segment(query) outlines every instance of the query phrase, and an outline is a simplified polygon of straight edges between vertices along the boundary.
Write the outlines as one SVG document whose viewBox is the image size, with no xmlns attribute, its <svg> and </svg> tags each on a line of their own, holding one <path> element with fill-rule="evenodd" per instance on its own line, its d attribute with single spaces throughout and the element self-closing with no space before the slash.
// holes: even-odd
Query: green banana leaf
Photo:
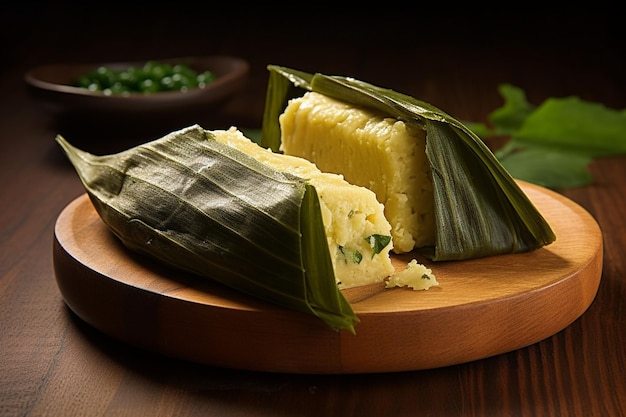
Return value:
<svg viewBox="0 0 626 417">
<path fill-rule="evenodd" d="M 424 255 L 435 261 L 459 260 L 510 253 L 530 251 L 549 244 L 556 239 L 554 232 L 523 191 L 480 138 L 460 122 L 434 106 L 401 93 L 369 84 L 349 77 L 312 74 L 275 65 L 268 65 L 269 79 L 265 111 L 263 118 L 261 145 L 278 153 L 281 141 L 279 119 L 291 98 L 301 96 L 307 91 L 314 91 L 358 107 L 370 108 L 405 122 L 410 129 L 421 129 L 426 131 L 426 154 L 432 167 L 436 218 L 436 241 L 434 247 L 418 248 Z"/>
<path fill-rule="evenodd" d="M 300 178 L 273 170 L 244 153 L 215 140 L 211 133 L 196 125 L 170 134 L 162 138 L 112 155 L 96 156 L 76 148 L 58 134 L 56 139 L 75 168 L 97 212 L 113 233 L 130 249 L 191 273 L 210 278 L 244 293 L 287 308 L 317 316 L 332 329 L 346 329 L 353 333 L 358 319 L 336 284 L 316 190 Z"/>
</svg>

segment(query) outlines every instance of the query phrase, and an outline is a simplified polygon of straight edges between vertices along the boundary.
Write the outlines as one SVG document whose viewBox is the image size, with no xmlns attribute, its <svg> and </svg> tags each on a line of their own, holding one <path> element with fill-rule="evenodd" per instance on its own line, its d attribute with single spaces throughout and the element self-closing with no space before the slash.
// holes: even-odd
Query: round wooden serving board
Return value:
<svg viewBox="0 0 626 417">
<path fill-rule="evenodd" d="M 455 262 L 429 263 L 440 285 L 423 292 L 404 288 L 385 289 L 378 285 L 343 291 L 360 319 L 355 336 L 347 331 L 333 332 L 315 317 L 277 307 L 229 289 L 206 279 L 187 275 L 130 252 L 112 235 L 97 214 L 86 195 L 77 198 L 64 209 L 57 219 L 53 255 L 57 283 L 67 305 L 82 319 L 99 330 L 124 342 L 169 356 L 216 366 L 272 372 L 325 374 L 374 373 L 425 369 L 457 364 L 500 354 L 533 344 L 562 330 L 584 313 L 594 299 L 601 278 L 603 251 L 601 230 L 592 216 L 577 204 L 552 191 L 526 183 L 519 183 L 554 229 L 557 241 L 534 252 Z M 398 270 L 403 268 L 414 255 L 394 258 Z"/>
</svg>

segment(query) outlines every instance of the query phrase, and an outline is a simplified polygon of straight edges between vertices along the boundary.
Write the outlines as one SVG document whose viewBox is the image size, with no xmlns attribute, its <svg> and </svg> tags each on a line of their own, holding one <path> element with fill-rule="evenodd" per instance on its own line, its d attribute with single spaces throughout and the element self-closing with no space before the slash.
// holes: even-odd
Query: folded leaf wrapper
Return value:
<svg viewBox="0 0 626 417">
<path fill-rule="evenodd" d="M 114 234 L 130 249 L 186 271 L 215 280 L 244 293 L 287 308 L 317 316 L 333 329 L 346 329 L 353 332 L 358 319 L 336 285 L 316 190 L 303 179 L 271 169 L 249 156 L 213 139 L 212 133 L 198 126 L 191 126 L 156 140 L 113 155 L 97 156 L 73 147 L 59 134 L 57 140 L 75 168 L 98 214 Z"/>
<path fill-rule="evenodd" d="M 306 91 L 313 91 L 354 106 L 369 109 L 404 122 L 408 129 L 420 129 L 426 132 L 426 153 L 432 174 L 436 228 L 434 245 L 416 249 L 433 261 L 461 260 L 510 253 L 531 251 L 552 243 L 556 237 L 550 226 L 515 181 L 480 138 L 460 122 L 432 105 L 406 95 L 347 77 L 308 73 L 270 64 L 261 145 L 280 152 L 281 134 L 279 119 L 290 99 L 302 96 Z"/>
</svg>

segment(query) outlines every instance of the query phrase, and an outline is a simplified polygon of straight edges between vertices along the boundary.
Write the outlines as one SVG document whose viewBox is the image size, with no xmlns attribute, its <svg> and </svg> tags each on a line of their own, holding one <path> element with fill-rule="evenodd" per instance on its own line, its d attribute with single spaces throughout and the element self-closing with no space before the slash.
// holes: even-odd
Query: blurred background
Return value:
<svg viewBox="0 0 626 417">
<path fill-rule="evenodd" d="M 600 92 L 606 106 L 626 108 L 626 82 L 624 60 L 624 17 L 610 5 L 589 4 L 590 10 L 549 12 L 537 5 L 522 3 L 509 5 L 506 12 L 469 4 L 460 8 L 427 6 L 354 5 L 343 10 L 311 4 L 311 9 L 285 15 L 286 7 L 265 5 L 261 7 L 207 3 L 168 2 L 123 4 L 114 2 L 24 2 L 7 7 L 0 17 L 0 32 L 2 39 L 2 71 L 23 72 L 30 68 L 48 63 L 133 61 L 184 56 L 231 55 L 246 59 L 251 65 L 246 89 L 221 110 L 208 113 L 196 121 L 210 130 L 235 125 L 241 128 L 260 128 L 267 80 L 267 64 L 277 64 L 307 71 L 350 76 L 385 87 L 392 88 L 429 102 L 462 120 L 485 121 L 485 108 L 494 108 L 502 103 L 496 87 L 506 81 L 525 89 L 530 102 L 537 104 L 546 98 L 536 93 L 550 91 L 551 96 L 577 95 L 592 102 Z M 10 97 L 2 97 L 3 105 L 9 105 Z M 588 88 L 589 80 L 593 80 L 593 88 Z M 576 78 L 585 73 L 585 80 Z M 510 74 L 500 80 L 500 74 Z"/>
</svg>

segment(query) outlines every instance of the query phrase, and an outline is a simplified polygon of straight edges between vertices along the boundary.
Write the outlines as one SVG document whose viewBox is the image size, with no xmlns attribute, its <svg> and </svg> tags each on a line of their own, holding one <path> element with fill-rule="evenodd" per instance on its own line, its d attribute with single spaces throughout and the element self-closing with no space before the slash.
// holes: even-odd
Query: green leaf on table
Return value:
<svg viewBox="0 0 626 417">
<path fill-rule="evenodd" d="M 554 151 L 537 147 L 533 147 L 512 152 L 499 159 L 502 164 L 513 177 L 542 186 L 550 188 L 567 188 L 587 185 L 593 183 L 593 178 L 587 166 L 592 162 L 593 158 L 575 153 Z"/>
<path fill-rule="evenodd" d="M 608 108 L 601 104 L 585 101 L 577 97 L 549 98 L 531 114 L 514 134 L 512 139 L 518 144 L 523 144 L 527 146 L 536 145 L 553 148 L 557 150 L 567 150 L 594 157 L 601 157 L 626 153 L 626 111 L 619 111 Z"/>
<path fill-rule="evenodd" d="M 495 134 L 504 135 L 512 134 L 516 131 L 523 125 L 527 118 L 533 111 L 535 107 L 527 101 L 525 92 L 521 89 L 510 84 L 501 84 L 498 89 L 505 102 L 503 106 L 491 112 L 489 118 L 493 125 Z"/>
<path fill-rule="evenodd" d="M 510 136 L 508 142 L 500 149 L 495 152 L 496 157 L 513 177 L 550 188 L 565 188 L 591 184 L 594 180 L 587 167 L 594 159 L 607 156 L 626 154 L 626 110 L 617 110 L 611 109 L 602 104 L 583 100 L 575 96 L 560 98 L 549 98 L 537 107 L 527 102 L 524 91 L 509 84 L 501 84 L 498 89 L 504 100 L 504 105 L 488 114 L 491 127 L 480 123 L 467 123 L 467 127 L 483 139 L 498 135 Z"/>
</svg>

